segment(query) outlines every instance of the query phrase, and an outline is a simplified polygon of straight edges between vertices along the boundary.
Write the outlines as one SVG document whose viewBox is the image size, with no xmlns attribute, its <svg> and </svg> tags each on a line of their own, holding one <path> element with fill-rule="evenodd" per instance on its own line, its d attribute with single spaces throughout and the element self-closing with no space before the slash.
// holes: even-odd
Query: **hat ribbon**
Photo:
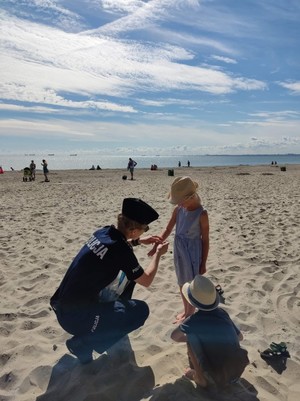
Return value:
<svg viewBox="0 0 300 401">
<path fill-rule="evenodd" d="M 191 292 L 190 287 L 188 287 L 187 291 L 189 298 L 199 309 L 210 310 L 214 304 L 215 302 L 213 304 L 207 305 L 203 304 L 195 299 L 193 296 Z"/>
</svg>

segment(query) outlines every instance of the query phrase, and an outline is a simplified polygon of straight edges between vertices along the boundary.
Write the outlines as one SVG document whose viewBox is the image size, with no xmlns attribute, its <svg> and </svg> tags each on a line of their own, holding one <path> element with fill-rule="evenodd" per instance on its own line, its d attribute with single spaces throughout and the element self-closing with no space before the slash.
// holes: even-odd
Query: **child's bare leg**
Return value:
<svg viewBox="0 0 300 401">
<path fill-rule="evenodd" d="M 193 370 L 192 368 L 188 368 L 185 373 L 186 377 L 187 377 L 195 381 L 199 386 L 203 387 L 207 387 L 208 383 L 206 377 L 205 379 L 204 373 L 201 366 L 200 366 L 198 361 L 194 353 L 191 348 L 190 344 L 188 343 L 187 342 L 188 354 L 193 366 Z"/>
<path fill-rule="evenodd" d="M 184 310 L 176 316 L 176 321 L 173 323 L 175 323 L 179 322 L 183 320 L 185 316 L 185 302 L 188 302 L 185 299 L 185 298 L 182 293 L 182 286 L 180 286 L 179 289 L 180 289 L 180 293 L 184 307 Z"/>
<path fill-rule="evenodd" d="M 174 323 L 179 323 L 185 319 L 193 314 L 195 310 L 195 308 L 191 305 L 189 303 L 183 295 L 182 292 L 182 286 L 180 286 L 180 292 L 184 307 L 184 310 L 176 316 L 176 321 L 175 319 Z"/>
</svg>

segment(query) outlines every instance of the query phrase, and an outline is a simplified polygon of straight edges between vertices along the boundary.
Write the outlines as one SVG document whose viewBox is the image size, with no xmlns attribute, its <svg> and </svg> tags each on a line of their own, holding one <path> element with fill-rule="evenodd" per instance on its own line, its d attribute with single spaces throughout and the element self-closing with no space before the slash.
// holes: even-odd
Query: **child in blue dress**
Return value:
<svg viewBox="0 0 300 401">
<path fill-rule="evenodd" d="M 206 271 L 206 264 L 209 248 L 209 225 L 208 214 L 201 204 L 201 200 L 197 192 L 198 184 L 187 176 L 184 177 L 178 177 L 173 181 L 169 195 L 170 202 L 176 205 L 169 221 L 166 227 L 159 236 L 163 242 L 171 233 L 174 227 L 176 226 L 174 241 L 174 262 L 176 274 L 184 307 L 184 311 L 177 315 L 174 323 L 180 323 L 189 316 L 193 314 L 195 309 L 186 299 L 182 294 L 182 287 L 185 283 L 193 280 L 197 274 L 203 275 Z M 149 257 L 155 252 L 156 244 L 149 253 Z"/>
</svg>

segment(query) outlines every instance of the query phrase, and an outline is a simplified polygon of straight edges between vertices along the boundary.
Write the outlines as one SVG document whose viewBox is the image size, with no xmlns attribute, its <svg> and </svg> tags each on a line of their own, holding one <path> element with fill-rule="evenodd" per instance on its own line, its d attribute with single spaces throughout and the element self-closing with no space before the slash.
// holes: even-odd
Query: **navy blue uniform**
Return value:
<svg viewBox="0 0 300 401">
<path fill-rule="evenodd" d="M 127 290 L 123 291 L 124 285 L 118 288 L 118 281 L 120 281 L 120 272 L 124 272 L 126 279 L 122 281 L 131 284 L 131 294 L 133 290 L 134 281 L 145 272 L 135 256 L 131 246 L 121 232 L 113 226 L 107 226 L 96 231 L 80 251 L 73 261 L 66 273 L 59 287 L 51 299 L 50 303 L 56 313 L 59 323 L 66 331 L 80 339 L 89 347 L 100 353 L 104 351 L 125 335 L 143 325 L 149 314 L 149 307 L 144 301 L 130 299 L 131 295 Z"/>
</svg>

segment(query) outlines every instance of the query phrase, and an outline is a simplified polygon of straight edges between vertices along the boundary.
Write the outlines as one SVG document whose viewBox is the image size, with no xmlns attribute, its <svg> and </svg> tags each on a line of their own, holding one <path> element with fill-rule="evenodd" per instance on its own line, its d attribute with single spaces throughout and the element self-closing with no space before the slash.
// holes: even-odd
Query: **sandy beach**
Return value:
<svg viewBox="0 0 300 401">
<path fill-rule="evenodd" d="M 135 169 L 134 181 L 121 179 L 127 170 L 75 171 L 49 171 L 50 182 L 45 184 L 42 172 L 38 170 L 35 182 L 22 182 L 23 172 L 6 172 L 0 176 L 1 207 L 0 212 L 0 286 L 1 290 L 0 329 L 0 401 L 13 401 L 151 401 L 298 401 L 300 397 L 300 235 L 300 165 L 288 165 L 286 171 L 272 165 L 204 168 L 175 168 L 173 177 L 168 175 L 168 169 L 149 170 Z M 159 234 L 168 221 L 173 207 L 165 197 L 175 176 L 189 175 L 200 184 L 199 193 L 210 217 L 210 248 L 206 274 L 214 283 L 223 286 L 226 309 L 245 336 L 242 346 L 248 350 L 250 362 L 240 382 L 220 394 L 213 389 L 199 390 L 194 383 L 182 376 L 188 363 L 185 345 L 172 342 L 170 338 L 174 317 L 182 307 L 173 265 L 172 234 L 168 253 L 162 257 L 158 273 L 151 287 L 147 289 L 137 286 L 133 297 L 145 300 L 149 305 L 151 313 L 144 326 L 131 334 L 102 355 L 95 354 L 95 362 L 85 366 L 80 365 L 65 347 L 65 342 L 70 336 L 61 329 L 49 304 L 49 299 L 59 284 L 72 259 L 97 227 L 115 223 L 124 197 L 140 197 L 154 207 L 161 217 L 151 225 L 150 234 Z M 290 356 L 283 365 L 268 365 L 260 356 L 259 352 L 267 348 L 271 342 L 286 342 Z M 149 261 L 146 246 L 138 246 L 135 251 L 142 266 L 146 267 Z"/>
</svg>

